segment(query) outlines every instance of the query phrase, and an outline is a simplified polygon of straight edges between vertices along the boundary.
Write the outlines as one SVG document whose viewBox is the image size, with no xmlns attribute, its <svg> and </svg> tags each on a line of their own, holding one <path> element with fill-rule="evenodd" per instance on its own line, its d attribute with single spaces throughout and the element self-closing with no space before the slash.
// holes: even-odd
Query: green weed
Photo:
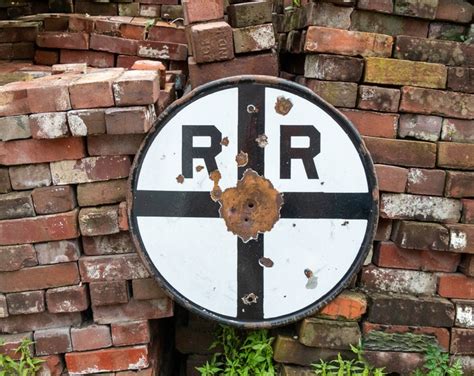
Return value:
<svg viewBox="0 0 474 376">
<path fill-rule="evenodd" d="M 15 353 L 20 354 L 20 358 L 16 360 L 5 354 L 0 354 L 0 376 L 11 376 L 15 375 L 22 376 L 34 376 L 41 367 L 41 363 L 45 361 L 32 356 L 30 349 L 30 346 L 34 343 L 28 339 L 23 339 L 19 347 L 15 351 Z"/>
</svg>

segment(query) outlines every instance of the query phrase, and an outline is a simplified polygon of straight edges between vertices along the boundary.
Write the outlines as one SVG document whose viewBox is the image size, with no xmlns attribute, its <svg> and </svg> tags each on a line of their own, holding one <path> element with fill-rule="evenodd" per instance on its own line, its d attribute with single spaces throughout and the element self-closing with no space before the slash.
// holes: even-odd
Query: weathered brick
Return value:
<svg viewBox="0 0 474 376">
<path fill-rule="evenodd" d="M 166 66 L 162 62 L 151 60 L 136 60 L 130 68 L 131 70 L 148 71 L 153 72 L 158 75 L 159 84 L 158 88 L 164 89 L 166 84 Z M 158 91 L 158 98 L 159 96 L 159 89 Z M 157 102 L 155 101 L 150 103 Z"/>
<path fill-rule="evenodd" d="M 1 195 L 0 196 L 0 219 L 13 219 L 25 217 L 34 217 L 35 213 L 32 200 L 30 191 L 26 191 L 24 192 L 13 192 Z"/>
<path fill-rule="evenodd" d="M 84 136 L 92 134 L 101 134 L 105 133 L 105 109 L 92 109 L 90 110 L 75 110 L 67 112 L 67 119 L 72 136 Z"/>
<path fill-rule="evenodd" d="M 123 346 L 139 344 L 144 344 L 149 342 L 151 337 L 149 321 L 135 321 L 131 322 L 115 323 L 111 325 L 112 339 L 114 346 Z"/>
<path fill-rule="evenodd" d="M 72 138 L 44 140 L 37 140 L 31 139 L 5 142 L 0 144 L 0 164 L 7 165 L 14 165 L 36 163 L 40 163 L 81 158 L 85 156 L 84 143 L 81 138 Z"/>
<path fill-rule="evenodd" d="M 401 114 L 399 122 L 398 134 L 402 139 L 407 137 L 427 141 L 431 141 L 435 142 L 439 139 L 441 130 L 442 118 L 437 116 L 431 116 L 412 114 Z"/>
<path fill-rule="evenodd" d="M 102 182 L 98 182 L 78 185 L 77 189 L 78 195 L 78 202 L 80 206 L 92 206 L 96 205 L 117 203 L 126 199 L 127 185 L 127 181 L 123 179 L 121 180 L 114 180 Z"/>
<path fill-rule="evenodd" d="M 113 81 L 119 77 L 123 71 L 120 67 L 113 70 L 94 72 L 83 75 L 83 76 L 75 81 L 69 86 L 70 98 L 73 109 L 108 107 L 114 106 L 115 103 L 112 89 Z"/>
<path fill-rule="evenodd" d="M 473 13 L 473 6 L 466 1 L 462 0 L 439 0 L 437 9 L 436 14 L 436 19 L 456 22 L 467 23 L 472 21 Z"/>
<path fill-rule="evenodd" d="M 438 0 L 394 0 L 394 13 L 405 16 L 424 18 L 430 19 L 434 19 L 435 17 L 438 5 Z"/>
<path fill-rule="evenodd" d="M 325 348 L 316 348 L 303 345 L 298 340 L 288 336 L 278 335 L 274 345 L 274 360 L 279 363 L 288 363 L 308 366 L 313 363 L 317 362 L 321 359 L 325 361 L 336 358 L 339 352 L 345 358 L 351 358 L 350 352 L 344 350 L 343 351 Z"/>
<path fill-rule="evenodd" d="M 17 333 L 42 329 L 57 328 L 65 326 L 78 325 L 82 322 L 80 313 L 74 313 L 54 314 L 47 312 L 40 313 L 27 315 L 15 315 L 0 319 L 0 330 L 4 333 Z"/>
<path fill-rule="evenodd" d="M 126 370 L 137 370 L 149 367 L 149 355 L 147 346 L 135 346 L 133 347 L 127 347 L 98 350 L 82 352 L 74 352 L 66 354 L 65 358 L 67 367 L 69 372 L 75 374 L 88 374 L 92 372 L 106 372 Z"/>
<path fill-rule="evenodd" d="M 364 63 L 362 59 L 342 56 L 321 54 L 310 54 L 305 56 L 304 76 L 308 78 L 314 78 L 322 80 L 339 81 L 354 82 L 358 82 L 361 78 L 364 66 Z"/>
<path fill-rule="evenodd" d="M 243 53 L 269 50 L 275 47 L 276 41 L 275 42 L 273 23 L 258 25 L 241 28 L 233 29 L 234 48 L 236 53 Z"/>
<path fill-rule="evenodd" d="M 474 93 L 474 68 L 462 67 L 449 67 L 448 70 L 447 87 L 454 91 L 458 91 L 468 93 Z"/>
<path fill-rule="evenodd" d="M 369 304 L 369 310 L 368 319 L 370 322 L 387 324 L 402 325 L 427 326 L 438 327 L 451 327 L 454 322 L 455 311 L 452 303 L 447 299 L 432 297 L 416 297 L 405 295 L 397 295 L 399 294 L 389 295 L 375 294 L 371 296 L 371 304 Z"/>
<path fill-rule="evenodd" d="M 351 30 L 354 30 L 366 32 L 374 32 L 398 37 L 400 35 L 404 35 L 425 38 L 427 37 L 429 25 L 429 21 L 425 20 L 399 16 L 390 14 L 385 14 L 356 10 L 351 14 Z"/>
<path fill-rule="evenodd" d="M 456 315 L 455 326 L 467 328 L 474 328 L 474 318 L 473 314 L 474 310 L 474 300 L 453 300 L 456 310 Z"/>
<path fill-rule="evenodd" d="M 355 320 L 359 320 L 366 311 L 367 307 L 367 300 L 365 295 L 359 292 L 348 291 L 344 291 L 318 312 L 318 316 L 334 319 Z"/>
<path fill-rule="evenodd" d="M 136 254 L 126 254 L 124 255 L 88 257 L 84 257 L 79 260 L 79 267 L 82 279 L 85 282 L 108 281 L 130 279 L 146 278 L 150 275 Z"/>
<path fill-rule="evenodd" d="M 408 170 L 404 168 L 394 166 L 384 165 L 375 165 L 375 168 L 380 191 L 401 193 L 405 192 L 405 189 L 407 181 Z"/>
<path fill-rule="evenodd" d="M 76 218 L 77 216 L 77 211 L 73 211 L 65 213 L 28 218 L 0 221 L 0 237 L 4 245 L 14 244 L 44 242 L 45 241 L 69 239 L 78 237 L 78 230 Z"/>
<path fill-rule="evenodd" d="M 28 165 L 24 166 L 12 167 L 9 169 L 10 173 L 11 183 L 12 187 L 16 190 L 22 190 L 45 186 L 51 185 L 51 176 L 49 166 L 48 164 L 37 164 L 35 165 Z"/>
<path fill-rule="evenodd" d="M 468 144 L 445 142 L 439 142 L 438 145 L 438 157 L 437 162 L 438 166 L 450 168 L 461 169 L 474 170 L 474 144 Z"/>
<path fill-rule="evenodd" d="M 72 74 L 84 74 L 88 71 L 86 63 L 74 63 L 70 64 L 55 64 L 51 67 L 51 71 L 52 75 L 63 75 L 63 76 L 59 76 L 53 77 L 54 76 L 49 76 L 50 79 L 66 77 L 69 77 L 69 75 L 64 75 L 63 74 L 67 73 Z M 75 78 L 77 78 L 77 76 L 75 75 L 71 75 Z"/>
<path fill-rule="evenodd" d="M 139 300 L 157 299 L 162 298 L 167 296 L 163 290 L 155 280 L 151 278 L 147 278 L 145 279 L 136 279 L 132 280 L 132 287 L 133 295 L 134 299 Z"/>
<path fill-rule="evenodd" d="M 106 206 L 95 208 L 86 208 L 80 210 L 78 220 L 82 236 L 93 236 L 117 233 L 120 231 L 118 222 L 119 220 L 118 207 L 116 204 L 111 206 Z"/>
<path fill-rule="evenodd" d="M 90 33 L 94 31 L 95 25 L 94 18 L 85 15 L 77 14 L 71 14 L 69 17 L 69 22 L 68 27 L 71 32 L 82 32 L 82 31 Z"/>
<path fill-rule="evenodd" d="M 188 62 L 189 66 L 189 75 L 191 84 L 193 88 L 208 82 L 221 78 L 228 77 L 230 72 L 234 75 L 255 74 L 275 76 L 278 76 L 278 59 L 276 54 L 272 53 L 264 53 L 266 54 L 249 55 L 238 57 L 234 59 L 220 62 L 216 62 L 203 65 L 197 64 L 193 58 L 189 58 Z"/>
<path fill-rule="evenodd" d="M 446 225 L 450 232 L 450 241 L 449 250 L 453 252 L 470 253 L 474 253 L 474 226 L 469 224 L 455 224 L 451 225 Z"/>
<path fill-rule="evenodd" d="M 357 344 L 360 340 L 361 334 L 358 324 L 354 322 L 334 321 L 311 318 L 307 318 L 301 323 L 299 331 L 299 341 L 306 346 L 327 348 L 334 349 L 349 349 L 351 344 Z"/>
<path fill-rule="evenodd" d="M 31 131 L 30 126 L 29 117 L 24 115 L 15 116 L 3 117 L 0 118 L 0 141 L 8 141 L 18 139 L 23 139 L 31 137 Z"/>
<path fill-rule="evenodd" d="M 383 218 L 379 218 L 377 226 L 376 235 L 375 233 L 374 241 L 382 241 L 389 240 L 390 238 L 391 233 L 392 229 L 392 220 Z"/>
<path fill-rule="evenodd" d="M 374 266 L 369 266 L 364 268 L 363 269 L 361 275 L 361 286 L 366 289 L 372 291 L 402 293 L 418 295 L 434 295 L 436 292 L 436 278 L 433 274 L 419 271 L 390 269 L 386 268 L 378 268 Z"/>
<path fill-rule="evenodd" d="M 442 170 L 420 169 L 415 169 L 413 168 L 409 170 L 408 175 L 407 192 L 415 194 L 428 195 L 441 196 L 443 195 L 446 177 L 446 172 Z"/>
<path fill-rule="evenodd" d="M 446 88 L 447 69 L 444 65 L 421 62 L 414 62 L 406 60 L 370 57 L 365 60 L 364 82 L 379 84 L 396 85 L 405 85 L 418 86 L 432 88 Z"/>
<path fill-rule="evenodd" d="M 157 73 L 149 70 L 133 70 L 124 72 L 119 78 L 114 81 L 113 88 L 116 106 L 128 106 L 153 104 L 158 101 L 159 93 L 159 77 Z"/>
<path fill-rule="evenodd" d="M 2 343 L 0 346 L 0 354 L 10 356 L 12 359 L 19 360 L 21 355 L 16 352 L 16 348 L 20 347 L 22 341 L 26 339 L 32 341 L 33 339 L 33 332 L 24 332 L 26 333 L 10 334 L 11 335 L 4 334 L 0 335 L 0 343 Z M 33 346 L 28 346 L 32 354 L 34 351 Z"/>
<path fill-rule="evenodd" d="M 126 107 L 110 108 L 105 111 L 106 128 L 108 134 L 125 134 L 146 133 L 151 127 L 156 118 L 156 115 L 153 104 L 147 107 L 143 106 Z"/>
<path fill-rule="evenodd" d="M 33 138 L 40 139 L 49 139 L 56 138 L 65 137 L 69 135 L 69 130 L 67 125 L 66 112 L 51 112 L 49 113 L 42 113 L 30 115 L 30 121 L 31 131 Z"/>
<path fill-rule="evenodd" d="M 391 0 L 359 0 L 357 4 L 357 8 L 360 9 L 371 10 L 379 12 L 388 13 L 392 13 L 393 11 L 393 1 Z"/>
<path fill-rule="evenodd" d="M 127 39 L 118 37 L 99 34 L 91 34 L 90 43 L 90 50 L 96 50 L 106 52 L 115 53 L 125 55 L 137 55 L 137 50 L 138 44 L 137 40 L 131 39 Z"/>
<path fill-rule="evenodd" d="M 461 219 L 461 222 L 464 223 L 474 224 L 474 200 L 463 199 L 462 201 L 461 199 L 463 206 L 463 211 Z"/>
<path fill-rule="evenodd" d="M 79 245 L 77 240 L 62 240 L 62 241 L 42 243 L 38 243 L 34 245 L 37 255 L 38 261 L 41 265 L 54 264 L 75 261 L 79 260 L 80 254 L 80 250 Z"/>
<path fill-rule="evenodd" d="M 304 79 L 304 85 L 311 89 L 325 100 L 334 106 L 339 107 L 346 107 L 350 108 L 355 106 L 357 95 L 357 84 L 348 82 L 326 81 L 321 81 L 314 79 Z"/>
<path fill-rule="evenodd" d="M 158 41 L 139 41 L 138 46 L 138 50 L 137 55 L 143 58 L 160 59 L 167 60 L 186 61 L 188 54 L 188 48 L 186 44 L 164 42 Z"/>
<path fill-rule="evenodd" d="M 453 171 L 447 171 L 447 176 L 445 194 L 449 197 L 455 197 L 457 198 L 474 196 L 474 173 L 467 172 Z"/>
<path fill-rule="evenodd" d="M 14 271 L 25 267 L 34 266 L 38 264 L 35 250 L 32 245 L 26 244 L 24 245 L 0 246 L 0 272 Z"/>
<path fill-rule="evenodd" d="M 464 37 L 461 37 L 466 34 L 467 30 L 466 26 L 461 24 L 456 24 L 444 22 L 431 22 L 429 28 L 428 38 L 432 39 L 451 40 L 460 40 Z"/>
<path fill-rule="evenodd" d="M 74 184 L 123 178 L 128 176 L 130 168 L 130 159 L 126 156 L 102 156 L 100 157 L 90 157 L 75 161 L 68 161 L 54 162 L 50 164 L 54 184 L 58 185 L 67 184 Z"/>
<path fill-rule="evenodd" d="M 211 0 L 213 1 L 205 0 L 183 0 L 182 3 L 184 15 L 185 23 L 190 24 L 197 22 L 207 21 L 211 20 L 222 19 L 224 15 L 224 2 L 221 0 Z"/>
<path fill-rule="evenodd" d="M 71 336 L 72 344 L 74 351 L 83 351 L 92 350 L 110 347 L 112 346 L 112 343 L 110 329 L 107 325 L 98 325 L 92 324 L 94 325 L 86 325 L 79 328 L 71 328 Z"/>
<path fill-rule="evenodd" d="M 93 156 L 108 155 L 116 156 L 119 155 L 135 155 L 143 140 L 145 134 L 121 134 L 117 135 L 111 134 L 113 135 L 103 135 L 91 136 L 87 138 L 87 144 L 89 155 Z"/>
<path fill-rule="evenodd" d="M 42 25 L 38 22 L 31 22 L 11 23 L 5 22 L 2 26 L 0 33 L 0 40 L 7 42 L 35 41 L 37 35 L 39 30 L 39 26 Z"/>
<path fill-rule="evenodd" d="M 394 243 L 385 241 L 380 243 L 375 247 L 373 260 L 374 264 L 380 267 L 405 269 L 414 270 L 433 271 L 452 272 L 456 271 L 461 259 L 461 255 L 453 253 L 411 249 L 413 250 L 408 250 L 397 247 Z"/>
<path fill-rule="evenodd" d="M 343 109 L 339 110 L 353 123 L 361 135 L 375 137 L 396 138 L 399 115 L 395 114 L 381 113 L 366 111 Z"/>
<path fill-rule="evenodd" d="M 89 284 L 92 303 L 93 307 L 104 305 L 122 304 L 129 302 L 129 291 L 127 281 L 117 280 L 119 281 L 96 282 L 92 282 Z"/>
<path fill-rule="evenodd" d="M 220 21 L 194 25 L 189 28 L 189 33 L 192 49 L 192 54 L 196 63 L 207 63 L 217 61 L 233 59 L 234 55 L 234 49 L 232 28 L 225 22 Z"/>
<path fill-rule="evenodd" d="M 72 347 L 70 333 L 70 328 L 56 328 L 52 329 L 37 330 L 34 334 L 35 345 L 36 355 L 46 355 L 63 353 L 72 351 Z"/>
<path fill-rule="evenodd" d="M 60 49 L 60 63 L 64 64 L 71 63 L 87 63 L 88 66 L 99 68 L 103 68 L 114 67 L 115 55 L 110 53 L 88 50 L 89 51 L 70 50 Z"/>
<path fill-rule="evenodd" d="M 89 34 L 80 32 L 76 33 L 58 32 L 42 32 L 37 35 L 36 39 L 36 43 L 39 47 L 48 48 L 58 48 L 77 50 L 89 50 Z"/>
<path fill-rule="evenodd" d="M 358 108 L 369 110 L 373 110 L 385 112 L 397 112 L 400 99 L 400 91 L 397 89 L 393 89 L 374 86 L 370 86 L 360 85 L 359 90 L 358 102 L 357 104 Z"/>
<path fill-rule="evenodd" d="M 474 355 L 474 329 L 468 329 L 452 328 L 452 337 L 450 351 L 451 353 L 460 354 L 465 354 Z"/>
<path fill-rule="evenodd" d="M 27 96 L 27 89 L 31 84 L 31 82 L 22 82 L 15 82 L 4 85 L 0 87 L 0 116 L 7 116 L 27 114 L 30 112 Z"/>
<path fill-rule="evenodd" d="M 391 239 L 399 246 L 403 248 L 412 249 L 442 251 L 448 250 L 449 246 L 449 232 L 444 226 L 433 223 L 424 223 L 405 221 L 397 221 L 393 229 Z"/>
<path fill-rule="evenodd" d="M 7 193 L 11 191 L 11 184 L 10 177 L 8 171 L 10 171 L 6 168 L 0 168 L 0 193 Z"/>
<path fill-rule="evenodd" d="M 379 56 L 386 57 L 390 56 L 393 42 L 393 38 L 387 35 L 353 31 L 349 31 L 337 29 L 314 26 L 309 26 L 306 36 L 305 52 L 335 53 L 335 54 L 355 56 L 359 55 L 364 56 Z"/>
<path fill-rule="evenodd" d="M 165 20 L 173 20 L 177 18 L 183 18 L 184 16 L 182 5 L 170 4 L 163 4 L 161 7 L 161 18 Z"/>
<path fill-rule="evenodd" d="M 408 60 L 423 61 L 434 63 L 438 63 L 446 65 L 463 66 L 469 66 L 474 52 L 474 46 L 458 42 L 421 38 L 401 35 L 396 38 L 394 53 L 395 58 Z"/>
<path fill-rule="evenodd" d="M 45 311 L 44 295 L 44 291 L 31 291 L 27 292 L 23 292 L 8 294 L 6 296 L 8 306 L 8 310 L 9 314 L 13 315 L 26 314 L 30 314 L 37 313 Z"/>
<path fill-rule="evenodd" d="M 270 3 L 265 1 L 259 1 L 257 2 L 251 2 L 231 4 L 227 8 L 227 12 L 231 26 L 235 28 L 239 28 L 248 26 L 259 25 L 271 22 L 272 20 L 272 7 Z"/>
<path fill-rule="evenodd" d="M 448 119 L 443 119 L 441 135 L 441 140 L 448 141 L 474 143 L 474 127 L 472 127 L 472 120 Z"/>
<path fill-rule="evenodd" d="M 82 237 L 83 247 L 84 254 L 93 256 L 111 254 L 119 254 L 136 252 L 130 236 L 127 232 L 119 232 L 121 233 L 111 235 L 91 237 Z"/>
<path fill-rule="evenodd" d="M 417 369 L 422 367 L 424 363 L 424 355 L 420 353 L 400 352 L 365 351 L 364 356 L 370 364 L 376 367 L 383 368 L 387 372 L 392 372 L 409 375 Z"/>
<path fill-rule="evenodd" d="M 353 10 L 353 8 L 339 6 L 328 3 L 317 3 L 309 2 L 305 7 L 303 17 L 300 17 L 306 26 L 320 26 L 341 29 L 349 29 L 351 22 L 351 17 Z"/>
<path fill-rule="evenodd" d="M 36 79 L 27 89 L 28 102 L 31 113 L 49 113 L 69 110 L 71 106 L 68 87 L 71 82 L 78 78 L 78 75 L 69 74 L 67 75 L 58 75 L 48 76 Z"/>
<path fill-rule="evenodd" d="M 76 200 L 74 191 L 71 186 L 62 186 L 60 187 L 49 187 L 37 188 L 32 192 L 32 196 L 35 208 L 36 214 L 50 214 L 69 211 L 76 207 Z"/>
<path fill-rule="evenodd" d="M 54 313 L 64 313 L 85 311 L 89 306 L 89 299 L 86 285 L 80 285 L 78 286 L 71 286 L 52 289 L 47 290 L 46 295 L 46 299 L 48 311 Z"/>
<path fill-rule="evenodd" d="M 423 167 L 430 168 L 435 166 L 436 158 L 436 145 L 432 143 L 416 141 L 395 140 L 384 138 L 364 137 L 364 141 L 375 163 L 395 165 L 410 167 Z"/>
<path fill-rule="evenodd" d="M 468 276 L 473 277 L 474 277 L 474 255 L 464 255 L 461 263 L 459 269 L 462 273 Z"/>
<path fill-rule="evenodd" d="M 438 280 L 438 294 L 443 297 L 449 298 L 468 299 L 474 299 L 474 278 L 459 273 L 455 274 L 445 274 L 440 274 Z"/>
</svg>

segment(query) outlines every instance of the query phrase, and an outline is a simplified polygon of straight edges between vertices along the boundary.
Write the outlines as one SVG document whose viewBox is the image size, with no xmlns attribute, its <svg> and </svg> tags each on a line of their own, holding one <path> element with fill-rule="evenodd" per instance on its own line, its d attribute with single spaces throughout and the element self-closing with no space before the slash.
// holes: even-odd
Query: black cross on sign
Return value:
<svg viewBox="0 0 474 376">
<path fill-rule="evenodd" d="M 333 108 L 304 87 L 280 79 L 257 76 L 246 76 L 216 81 L 192 92 L 160 116 L 154 130 L 148 135 L 135 160 L 132 176 L 132 193 L 129 200 L 131 230 L 140 254 L 164 288 L 179 302 L 201 315 L 229 324 L 245 327 L 268 327 L 293 322 L 316 311 L 336 296 L 349 282 L 364 260 L 374 236 L 378 214 L 377 189 L 372 162 L 359 136 L 350 123 Z M 246 241 L 228 231 L 219 213 L 220 203 L 211 199 L 212 181 L 206 176 L 217 168 L 223 176 L 222 183 L 228 185 L 235 175 L 234 187 L 249 168 L 269 180 L 284 197 L 280 217 L 270 231 L 258 234 L 258 238 Z M 242 151 L 248 154 L 246 166 L 237 167 L 234 157 Z M 236 138 L 229 137 L 229 146 L 221 142 L 231 132 Z M 268 138 L 268 145 L 258 143 L 262 135 Z M 219 119 L 219 110 L 228 108 L 228 113 L 223 113 Z M 214 106 L 215 113 L 205 111 Z M 181 139 L 182 145 L 176 145 L 176 139 Z M 222 239 L 222 257 L 219 250 Z"/>
</svg>

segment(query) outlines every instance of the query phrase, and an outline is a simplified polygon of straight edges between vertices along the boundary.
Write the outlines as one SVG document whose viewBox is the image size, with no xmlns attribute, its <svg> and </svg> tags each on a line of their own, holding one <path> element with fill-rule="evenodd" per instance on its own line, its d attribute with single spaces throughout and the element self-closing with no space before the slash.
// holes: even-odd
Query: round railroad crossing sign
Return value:
<svg viewBox="0 0 474 376">
<path fill-rule="evenodd" d="M 240 76 L 216 81 L 198 88 L 172 105 L 161 115 L 136 156 L 132 173 L 129 200 L 130 227 L 140 255 L 156 278 L 174 299 L 194 312 L 221 322 L 247 328 L 269 327 L 293 322 L 315 312 L 336 296 L 348 283 L 361 266 L 372 243 L 378 216 L 378 192 L 373 164 L 359 135 L 347 119 L 305 87 L 280 79 L 261 76 Z"/>
</svg>

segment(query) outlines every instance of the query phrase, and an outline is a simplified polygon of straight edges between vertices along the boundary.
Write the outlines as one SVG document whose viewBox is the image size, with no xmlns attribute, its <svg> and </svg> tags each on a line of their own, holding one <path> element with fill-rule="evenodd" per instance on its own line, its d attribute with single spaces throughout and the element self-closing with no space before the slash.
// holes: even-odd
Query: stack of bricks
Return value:
<svg viewBox="0 0 474 376">
<path fill-rule="evenodd" d="M 97 69 L 84 73 L 85 64 L 52 67 L 53 72 L 67 71 L 28 81 L 11 83 L 0 87 L 0 248 L 0 334 L 0 352 L 12 355 L 22 338 L 34 339 L 34 354 L 46 360 L 43 374 L 60 375 L 66 366 L 69 373 L 86 374 L 105 372 L 129 375 L 129 370 L 140 371 L 138 375 L 154 375 L 159 373 L 162 338 L 159 334 L 159 318 L 173 316 L 173 304 L 152 279 L 136 253 L 128 231 L 125 196 L 132 158 L 159 111 L 174 99 L 172 89 L 165 90 L 165 74 L 160 64 L 145 61 L 135 63 L 136 70 L 125 71 L 121 68 Z"/>
</svg>

